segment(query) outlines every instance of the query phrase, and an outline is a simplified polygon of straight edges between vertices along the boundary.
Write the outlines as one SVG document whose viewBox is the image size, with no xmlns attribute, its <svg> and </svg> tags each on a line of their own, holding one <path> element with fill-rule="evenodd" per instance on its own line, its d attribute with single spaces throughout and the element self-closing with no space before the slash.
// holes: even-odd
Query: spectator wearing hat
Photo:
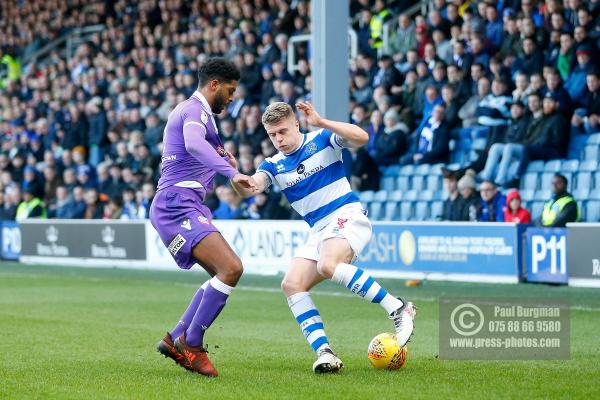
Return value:
<svg viewBox="0 0 600 400">
<path fill-rule="evenodd" d="M 544 116 L 541 125 L 539 133 L 533 138 L 525 143 L 527 150 L 527 158 L 530 160 L 548 160 L 565 157 L 568 146 L 569 138 L 569 127 L 568 122 L 564 116 L 559 112 L 559 102 L 557 97 L 551 93 L 546 93 L 542 102 Z"/>
<path fill-rule="evenodd" d="M 24 174 L 22 187 L 24 192 L 28 191 L 33 194 L 34 197 L 42 199 L 44 196 L 44 185 L 41 178 L 39 176 L 37 170 L 33 166 L 27 165 L 24 169 Z"/>
<path fill-rule="evenodd" d="M 18 206 L 16 210 L 15 221 L 22 221 L 29 218 L 40 218 L 45 219 L 47 215 L 45 207 L 41 199 L 35 195 L 31 188 L 25 188 L 23 191 L 23 200 Z"/>
<path fill-rule="evenodd" d="M 593 64 L 591 62 L 591 47 L 584 45 L 576 50 L 577 66 L 570 73 L 565 82 L 565 87 L 572 99 L 578 99 L 583 97 L 585 89 L 587 73 L 593 68 Z"/>
<path fill-rule="evenodd" d="M 575 112 L 571 120 L 572 128 L 574 133 L 586 133 L 588 134 L 596 132 L 600 129 L 600 77 L 596 69 L 588 72 L 586 79 L 586 90 L 585 95 L 578 104 L 579 107 Z"/>
<path fill-rule="evenodd" d="M 556 174 L 553 178 L 552 183 L 552 188 L 553 196 L 544 206 L 543 212 L 539 222 L 543 227 L 565 227 L 568 222 L 577 222 L 579 219 L 579 212 L 577 203 L 571 194 L 567 192 L 567 188 L 568 182 L 566 177 L 560 174 Z"/>
<path fill-rule="evenodd" d="M 480 190 L 481 198 L 479 206 L 477 210 L 477 221 L 484 222 L 504 222 L 504 214 L 506 207 L 506 198 L 497 188 L 494 182 L 485 180 L 481 183 Z"/>
<path fill-rule="evenodd" d="M 469 173 L 463 176 L 458 182 L 457 187 L 461 197 L 457 214 L 457 221 L 477 221 L 477 212 L 480 201 L 480 197 L 476 190 L 476 184 L 474 176 Z"/>
<path fill-rule="evenodd" d="M 504 222 L 510 222 L 520 224 L 531 224 L 531 216 L 530 212 L 526 209 L 522 207 L 522 201 L 519 192 L 516 190 L 512 190 L 507 193 L 506 199 L 506 209 L 504 213 Z"/>
</svg>

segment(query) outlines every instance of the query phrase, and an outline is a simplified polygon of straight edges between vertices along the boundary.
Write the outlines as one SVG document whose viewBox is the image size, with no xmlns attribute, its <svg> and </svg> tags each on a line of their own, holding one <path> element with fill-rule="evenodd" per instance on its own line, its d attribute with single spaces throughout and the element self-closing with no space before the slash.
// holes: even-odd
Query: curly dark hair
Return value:
<svg viewBox="0 0 600 400">
<path fill-rule="evenodd" d="M 223 82 L 236 81 L 240 79 L 240 72 L 235 64 L 223 58 L 217 57 L 219 58 L 211 58 L 206 61 L 204 65 L 201 66 L 198 71 L 199 87 L 202 87 L 212 80 L 216 80 Z"/>
</svg>

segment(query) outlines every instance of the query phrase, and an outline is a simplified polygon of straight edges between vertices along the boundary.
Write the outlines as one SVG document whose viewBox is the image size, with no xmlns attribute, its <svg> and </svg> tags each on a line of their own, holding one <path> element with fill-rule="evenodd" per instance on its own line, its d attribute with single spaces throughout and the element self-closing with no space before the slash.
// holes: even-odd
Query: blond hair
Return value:
<svg viewBox="0 0 600 400">
<path fill-rule="evenodd" d="M 276 124 L 282 120 L 290 117 L 294 115 L 294 113 L 290 105 L 286 103 L 282 102 L 276 102 L 269 105 L 266 109 L 262 116 L 262 121 L 263 125 L 271 125 Z"/>
</svg>

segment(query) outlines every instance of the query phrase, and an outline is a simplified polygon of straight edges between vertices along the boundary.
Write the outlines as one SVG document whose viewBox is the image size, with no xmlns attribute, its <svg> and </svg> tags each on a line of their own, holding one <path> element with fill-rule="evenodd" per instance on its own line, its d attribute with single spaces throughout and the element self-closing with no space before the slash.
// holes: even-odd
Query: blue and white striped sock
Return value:
<svg viewBox="0 0 600 400">
<path fill-rule="evenodd" d="M 390 314 L 402 306 L 403 302 L 390 294 L 384 289 L 365 271 L 350 264 L 341 263 L 337 265 L 331 280 L 347 287 L 352 292 L 360 296 L 373 303 L 378 303 Z"/>
<path fill-rule="evenodd" d="M 323 322 L 317 309 L 308 292 L 300 292 L 288 297 L 288 304 L 305 337 L 315 352 L 318 352 L 321 348 L 329 347 L 329 343 L 325 334 Z"/>
</svg>

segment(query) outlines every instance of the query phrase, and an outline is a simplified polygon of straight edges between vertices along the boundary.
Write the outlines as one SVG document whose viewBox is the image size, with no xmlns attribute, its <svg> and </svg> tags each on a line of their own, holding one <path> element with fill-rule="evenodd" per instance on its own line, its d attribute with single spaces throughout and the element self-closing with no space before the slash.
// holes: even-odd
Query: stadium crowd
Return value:
<svg viewBox="0 0 600 400">
<path fill-rule="evenodd" d="M 208 56 L 222 56 L 234 61 L 243 75 L 234 100 L 217 119 L 225 148 L 237 157 L 241 173 L 252 174 L 259 163 L 275 152 L 260 122 L 261 112 L 271 101 L 285 101 L 293 106 L 298 99 L 311 99 L 311 80 L 308 47 L 297 47 L 298 67 L 292 74 L 287 69 L 288 38 L 310 32 L 310 2 L 302 0 L 183 1 L 179 0 L 109 1 L 27 1 L 9 0 L 0 4 L 0 47 L 5 74 L 0 91 L 0 220 L 39 216 L 54 218 L 147 218 L 159 173 L 163 128 L 170 110 L 196 90 L 196 70 Z M 500 190 L 517 187 L 529 161 L 565 158 L 570 134 L 588 134 L 600 130 L 600 80 L 596 67 L 600 34 L 599 1 L 565 0 L 433 1 L 426 16 L 402 13 L 414 1 L 351 0 L 352 28 L 357 32 L 359 53 L 350 63 L 349 79 L 351 88 L 349 119 L 369 132 L 370 143 L 349 156 L 352 185 L 358 190 L 378 190 L 382 168 L 392 165 L 449 164 L 451 140 L 460 141 L 460 137 L 483 137 L 486 141 L 477 158 L 457 169 L 443 169 L 448 196 L 440 219 L 529 222 L 532 216 L 521 207 L 519 194 L 511 190 L 507 198 Z M 297 217 L 277 189 L 243 202 L 223 180 L 207 201 L 216 218 L 284 219 Z M 70 60 L 58 49 L 43 63 L 19 64 L 46 44 L 78 27 L 99 24 L 106 26 L 78 48 Z M 562 177 L 556 177 L 554 201 L 569 195 Z M 391 25 L 389 41 L 384 40 L 384 23 Z M 569 205 L 563 212 L 572 221 L 574 213 Z M 302 130 L 310 128 L 301 120 Z"/>
</svg>

